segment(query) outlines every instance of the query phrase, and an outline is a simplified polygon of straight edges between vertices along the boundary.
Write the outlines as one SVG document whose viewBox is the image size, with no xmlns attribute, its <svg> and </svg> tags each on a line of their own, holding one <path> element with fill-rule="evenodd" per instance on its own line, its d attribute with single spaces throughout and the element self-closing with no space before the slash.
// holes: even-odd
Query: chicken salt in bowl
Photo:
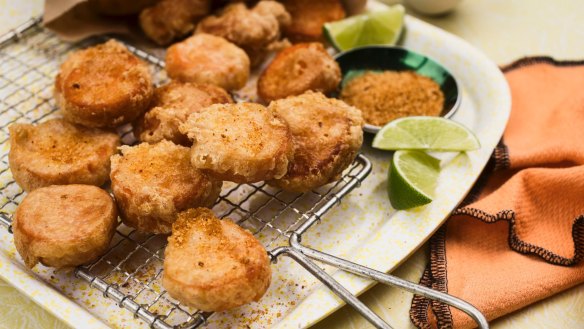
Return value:
<svg viewBox="0 0 584 329">
<path fill-rule="evenodd" d="M 426 95 L 439 89 L 440 100 L 431 99 L 434 107 L 440 102 L 440 108 L 432 114 L 448 118 L 452 117 L 460 105 L 461 99 L 461 92 L 455 77 L 440 64 L 428 57 L 401 47 L 385 46 L 367 46 L 350 50 L 336 55 L 335 60 L 339 63 L 343 77 L 336 96 L 356 107 L 361 109 L 364 113 L 365 120 L 364 131 L 374 134 L 378 132 L 384 124 L 398 117 L 426 114 L 417 112 L 407 112 L 408 109 L 398 109 L 396 113 L 368 120 L 368 113 L 370 118 L 394 107 L 408 107 L 414 111 L 420 106 L 411 106 L 430 98 Z M 403 88 L 405 93 L 401 96 L 395 87 L 404 84 L 412 84 Z M 427 87 L 431 89 L 434 84 L 436 89 L 420 93 L 419 89 Z M 369 96 L 375 97 L 364 104 L 362 100 Z M 367 81 L 357 81 L 357 79 L 366 80 L 376 85 L 367 85 Z M 405 80 L 403 81 L 391 81 L 392 77 Z M 355 88 L 356 83 L 361 83 L 360 90 Z M 349 93 L 347 88 L 356 89 Z M 387 118 L 387 122 L 381 122 L 383 118 Z M 349 94 L 358 96 L 349 98 Z M 377 84 L 384 79 L 385 83 Z"/>
</svg>

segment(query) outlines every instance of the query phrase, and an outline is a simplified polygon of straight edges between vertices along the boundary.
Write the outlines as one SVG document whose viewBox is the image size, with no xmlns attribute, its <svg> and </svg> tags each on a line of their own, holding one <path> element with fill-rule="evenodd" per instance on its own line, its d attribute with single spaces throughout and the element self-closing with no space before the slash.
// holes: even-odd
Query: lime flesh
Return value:
<svg viewBox="0 0 584 329">
<path fill-rule="evenodd" d="M 398 41 L 403 27 L 404 15 L 405 11 L 404 7 L 398 4 L 393 6 L 384 6 L 377 10 L 360 15 L 354 16 L 338 21 L 327 23 L 323 27 L 325 35 L 337 50 L 343 51 L 362 46 L 371 45 L 393 45 Z"/>
<path fill-rule="evenodd" d="M 407 117 L 392 121 L 383 127 L 375 136 L 372 147 L 385 150 L 421 150 L 444 151 L 466 151 L 475 150 L 480 148 L 480 143 L 476 136 L 467 128 L 461 124 L 448 119 L 437 117 Z"/>
<path fill-rule="evenodd" d="M 388 194 L 392 207 L 398 210 L 408 209 L 418 207 L 430 203 L 433 199 L 434 191 L 436 187 L 440 170 L 439 164 L 438 160 L 423 152 L 417 151 L 397 151 L 393 157 L 388 178 Z"/>
</svg>

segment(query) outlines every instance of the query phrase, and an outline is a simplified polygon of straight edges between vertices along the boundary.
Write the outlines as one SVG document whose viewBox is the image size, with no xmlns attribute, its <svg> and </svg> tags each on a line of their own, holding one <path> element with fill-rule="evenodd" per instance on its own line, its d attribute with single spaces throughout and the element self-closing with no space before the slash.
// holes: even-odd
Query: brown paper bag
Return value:
<svg viewBox="0 0 584 329">
<path fill-rule="evenodd" d="M 129 17 L 111 17 L 98 14 L 86 0 L 46 0 L 44 8 L 43 23 L 47 28 L 53 31 L 62 39 L 66 41 L 78 41 L 91 36 L 110 33 L 125 34 L 131 34 L 133 29 L 131 27 L 135 22 L 131 21 Z"/>
</svg>

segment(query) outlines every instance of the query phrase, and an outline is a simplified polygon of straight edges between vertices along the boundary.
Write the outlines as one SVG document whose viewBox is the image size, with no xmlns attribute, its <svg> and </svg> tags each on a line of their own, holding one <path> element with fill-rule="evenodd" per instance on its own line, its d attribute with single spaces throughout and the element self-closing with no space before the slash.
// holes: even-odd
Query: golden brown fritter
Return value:
<svg viewBox="0 0 584 329">
<path fill-rule="evenodd" d="M 250 62 L 248 56 L 242 49 L 231 43 L 223 38 L 207 34 L 201 33 L 188 38 L 181 42 L 175 44 L 168 48 L 166 59 L 166 70 L 170 78 L 184 82 L 191 82 L 213 84 L 230 91 L 242 88 L 246 83 L 250 74 Z"/>
<path fill-rule="evenodd" d="M 122 16 L 136 14 L 140 12 L 144 8 L 154 5 L 159 0 L 89 0 L 89 2 L 91 9 L 101 14 L 113 16 Z"/>
<path fill-rule="evenodd" d="M 268 181 L 268 183 L 288 191 L 305 192 L 339 179 L 342 173 L 352 162 L 361 146 L 363 139 L 363 119 L 359 110 L 339 100 L 327 98 L 321 93 L 308 92 L 304 94 L 272 102 L 269 107 L 281 116 L 287 123 L 291 132 L 294 149 L 294 160 L 289 163 L 287 174 L 279 179 Z"/>
<path fill-rule="evenodd" d="M 221 190 L 222 182 L 210 180 L 206 175 L 191 166 L 189 159 L 189 148 L 176 145 L 168 141 L 164 140 L 156 144 L 143 143 L 134 147 L 126 146 L 121 147 L 122 155 L 116 155 L 112 156 L 111 187 L 119 207 L 124 224 L 135 228 L 142 232 L 159 233 L 169 233 L 178 213 L 184 210 L 194 207 L 213 205 Z"/>
<path fill-rule="evenodd" d="M 66 120 L 89 127 L 115 127 L 133 121 L 147 109 L 153 93 L 152 79 L 147 65 L 127 50 L 125 46 L 113 39 L 103 44 L 71 53 L 62 65 L 55 82 L 55 98 Z"/>
<path fill-rule="evenodd" d="M 182 212 L 174 225 L 165 252 L 163 279 L 163 286 L 172 297 L 185 304 L 204 311 L 222 311 L 234 308 L 260 299 L 268 289 L 271 281 L 271 271 L 269 258 L 266 251 L 259 241 L 249 232 L 243 229 L 228 219 L 219 220 L 210 209 L 198 208 Z"/>
<path fill-rule="evenodd" d="M 153 101 L 151 105 L 151 109 L 147 112 L 134 123 L 134 135 L 139 141 L 151 143 L 155 143 L 165 139 L 181 145 L 189 146 L 191 143 L 186 136 L 180 132 L 178 127 L 181 123 L 185 122 L 189 115 L 213 104 L 218 104 L 233 103 L 231 96 L 223 89 L 217 86 L 207 84 L 185 83 L 174 81 L 156 89 Z"/>
<path fill-rule="evenodd" d="M 23 259 L 27 267 L 32 268 L 39 262 L 43 265 L 58 268 L 70 268 L 83 264 L 89 263 L 95 260 L 106 251 L 117 226 L 117 210 L 114 202 L 108 193 L 98 187 L 87 185 L 55 185 L 34 190 L 25 197 L 19 206 L 14 216 L 13 226 L 14 240 L 16 248 Z"/>
<path fill-rule="evenodd" d="M 324 41 L 322 33 L 323 25 L 328 22 L 336 21 L 344 18 L 346 14 L 342 4 L 340 0 L 282 0 L 283 4 L 292 17 L 292 22 L 285 30 L 285 36 L 293 42 L 299 42 Z"/>
<path fill-rule="evenodd" d="M 28 124 L 13 124 L 9 127 L 10 139 L 10 145 L 9 162 L 11 171 L 16 182 L 26 191 L 31 191 L 37 188 L 52 185 L 85 184 L 101 186 L 109 179 L 110 163 L 110 156 L 115 154 L 120 142 L 119 136 L 112 132 L 78 126 L 67 122 L 62 119 L 53 119 L 35 126 Z"/>
<path fill-rule="evenodd" d="M 199 23 L 197 27 L 197 33 L 206 33 L 222 37 L 245 50 L 250 58 L 252 66 L 256 66 L 262 62 L 271 51 L 279 50 L 290 43 L 281 40 L 281 29 L 290 24 L 291 20 L 290 16 L 285 9 L 283 5 L 275 1 L 260 1 L 256 6 L 249 10 L 244 3 L 236 3 L 228 5 L 217 16 L 208 16 Z"/>
<path fill-rule="evenodd" d="M 210 13 L 212 0 L 162 0 L 153 6 L 145 9 L 140 13 L 139 20 L 141 28 L 148 37 L 159 45 L 167 45 L 176 39 L 185 36 L 193 30 L 199 20 Z"/>
<path fill-rule="evenodd" d="M 322 44 L 318 43 L 306 43 L 295 45 L 287 48 L 278 54 L 261 75 L 257 83 L 259 96 L 268 101 L 284 98 L 289 96 L 298 95 L 310 90 L 326 93 L 330 93 L 336 89 L 341 80 L 341 72 L 338 64 L 326 51 Z"/>
<path fill-rule="evenodd" d="M 287 126 L 275 112 L 259 104 L 249 103 L 213 105 L 189 116 L 187 120 L 179 129 L 193 141 L 191 152 L 191 164 L 218 179 L 241 183 L 249 183 L 281 177 L 286 173 L 289 160 L 292 156 L 292 146 L 290 142 L 290 136 Z"/>
</svg>

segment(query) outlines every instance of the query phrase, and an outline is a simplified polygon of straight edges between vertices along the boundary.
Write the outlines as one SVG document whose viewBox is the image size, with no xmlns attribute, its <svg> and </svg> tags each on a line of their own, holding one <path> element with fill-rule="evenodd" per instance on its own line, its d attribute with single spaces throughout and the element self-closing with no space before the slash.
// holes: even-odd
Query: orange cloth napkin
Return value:
<svg viewBox="0 0 584 329">
<path fill-rule="evenodd" d="M 584 282 L 584 169 L 584 62 L 557 62 L 547 56 L 519 60 L 504 69 L 511 89 L 512 101 L 511 115 L 503 139 L 477 185 L 467 204 L 454 211 L 450 219 L 431 240 L 431 261 L 421 280 L 422 284 L 466 300 L 476 307 L 490 320 L 497 318 L 576 285 Z M 477 327 L 465 313 L 441 303 L 431 301 L 415 295 L 409 315 L 413 323 L 420 328 L 446 327 L 463 328 Z"/>
</svg>

